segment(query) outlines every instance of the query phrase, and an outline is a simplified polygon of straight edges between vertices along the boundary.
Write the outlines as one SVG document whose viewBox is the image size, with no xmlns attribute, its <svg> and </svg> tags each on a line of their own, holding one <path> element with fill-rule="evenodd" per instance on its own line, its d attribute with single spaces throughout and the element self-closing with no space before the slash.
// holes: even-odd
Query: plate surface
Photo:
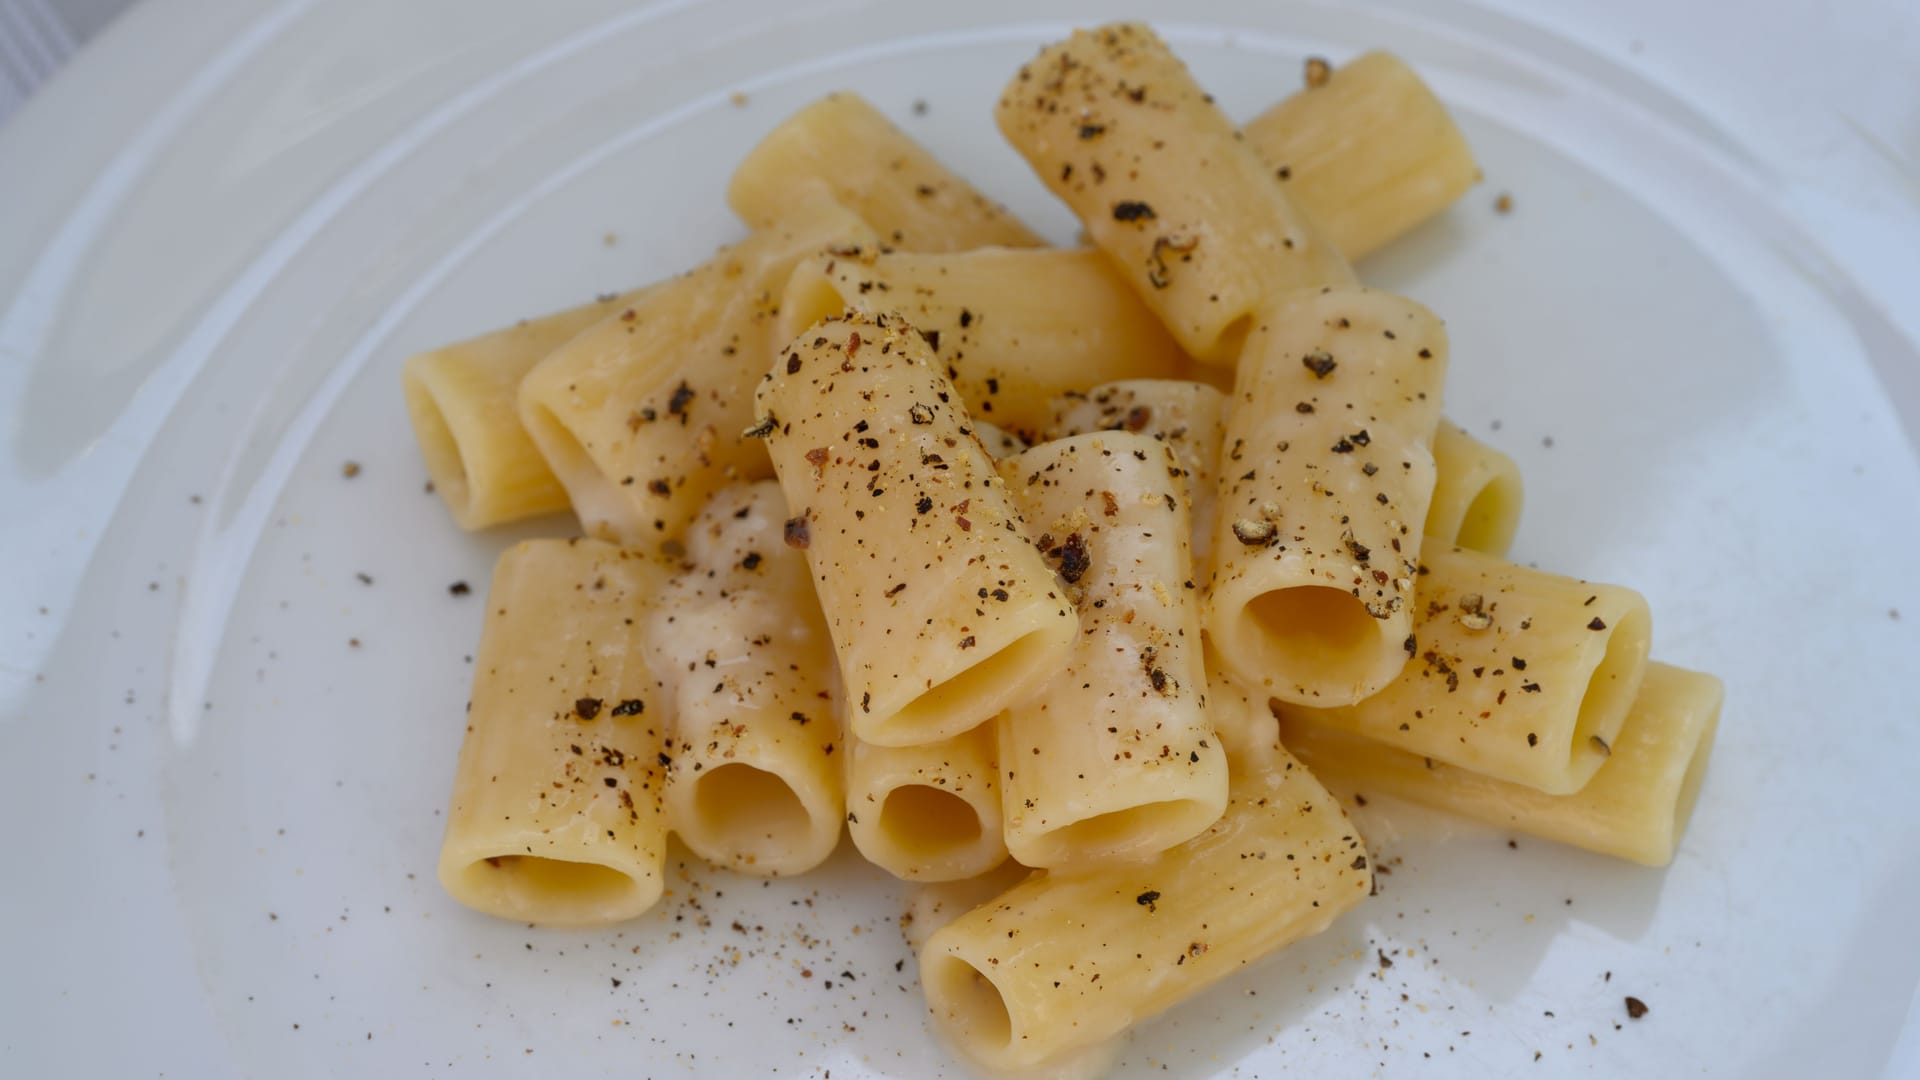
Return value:
<svg viewBox="0 0 1920 1080">
<path fill-rule="evenodd" d="M 829 89 L 855 88 L 1056 240 L 1074 229 L 992 130 L 990 102 L 1020 61 L 1071 26 L 1153 9 L 1073 0 L 755 3 L 197 3 L 160 0 L 138 9 L 0 135 L 0 539 L 0 815 L 13 822 L 10 869 L 0 873 L 0 1059 L 9 1075 L 325 1076 L 961 1075 L 929 1034 L 898 920 L 905 893 L 845 851 L 820 875 L 773 884 L 705 870 L 677 851 L 668 898 L 654 914 L 605 934 L 537 931 L 464 912 L 432 877 L 482 604 L 448 586 L 483 582 L 507 541 L 569 528 L 562 519 L 470 538 L 427 496 L 397 386 L 408 353 L 683 268 L 741 233 L 719 197 L 733 162 L 783 115 Z M 1871 1075 L 1912 1070 L 1920 879 L 1920 709 L 1903 677 L 1920 657 L 1920 461 L 1916 457 L 1920 249 L 1910 144 L 1871 145 L 1881 117 L 1841 108 L 1820 181 L 1792 153 L 1818 117 L 1756 130 L 1725 90 L 1758 76 L 1716 60 L 1707 31 L 1641 2 L 1610 23 L 1581 5 L 1512 16 L 1486 5 L 1396 6 L 1193 0 L 1158 24 L 1233 115 L 1246 116 L 1297 87 L 1301 58 L 1393 47 L 1427 74 L 1466 126 L 1487 178 L 1459 207 L 1361 269 L 1447 318 L 1455 355 L 1448 413 L 1520 460 L 1530 489 L 1515 558 L 1644 590 L 1654 605 L 1656 656 L 1723 674 L 1730 689 L 1718 748 L 1694 824 L 1673 867 L 1657 873 L 1393 806 L 1370 806 L 1360 821 L 1388 875 L 1375 898 L 1328 931 L 1136 1032 L 1120 1075 Z M 1865 40 L 1888 3 L 1849 23 L 1863 80 L 1894 92 L 1899 48 Z M 1627 993 L 1653 1010 L 1629 1023 Z"/>
</svg>

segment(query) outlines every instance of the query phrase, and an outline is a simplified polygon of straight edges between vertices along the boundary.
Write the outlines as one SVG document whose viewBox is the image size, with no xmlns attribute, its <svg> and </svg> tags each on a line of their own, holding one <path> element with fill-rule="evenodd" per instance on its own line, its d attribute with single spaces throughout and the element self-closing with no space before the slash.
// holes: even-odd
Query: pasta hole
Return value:
<svg viewBox="0 0 1920 1080">
<path fill-rule="evenodd" d="M 909 745 L 958 736 L 1001 711 L 1017 695 L 1043 676 L 1043 671 L 1055 665 L 1077 631 L 1077 621 L 1062 618 L 1056 625 L 1026 634 L 981 661 L 924 692 L 878 726 L 867 738 L 882 745 Z"/>
<path fill-rule="evenodd" d="M 1254 598 L 1245 613 L 1257 625 L 1256 639 L 1260 641 L 1262 668 L 1278 684 L 1309 686 L 1358 686 L 1370 682 L 1381 666 L 1383 621 L 1375 619 L 1360 600 L 1345 591 L 1325 586 L 1299 586 L 1266 592 Z"/>
<path fill-rule="evenodd" d="M 454 510 L 457 516 L 465 514 L 471 501 L 471 488 L 466 460 L 457 436 L 440 406 L 438 397 L 425 377 L 416 376 L 410 369 L 403 378 L 405 403 L 434 487 Z"/>
<path fill-rule="evenodd" d="M 692 844 L 758 858 L 775 858 L 809 843 L 812 831 L 812 815 L 789 783 L 779 775 L 746 764 L 730 763 L 702 772 L 694 781 L 692 820 L 682 824 L 682 831 L 698 835 L 684 838 Z"/>
<path fill-rule="evenodd" d="M 822 319 L 842 314 L 848 305 L 834 280 L 826 273 L 826 262 L 815 260 L 799 265 L 789 280 L 781 300 L 777 341 L 789 342 Z"/>
<path fill-rule="evenodd" d="M 1492 477 L 1470 502 L 1463 516 L 1455 543 L 1461 547 L 1496 555 L 1505 555 L 1517 530 L 1523 488 L 1517 473 L 1503 472 Z"/>
<path fill-rule="evenodd" d="M 476 891 L 503 893 L 507 909 L 544 912 L 552 922 L 588 922 L 595 912 L 616 906 L 636 891 L 636 883 L 630 875 L 597 863 L 524 855 L 507 855 L 474 861 L 466 872 Z"/>
<path fill-rule="evenodd" d="M 973 964 L 949 954 L 938 953 L 922 956 L 922 980 L 935 1013 L 966 1047 L 989 1052 L 1006 1049 L 1012 1043 L 1012 1020 L 1004 998 L 998 987 Z"/>
<path fill-rule="evenodd" d="M 1039 847 L 1040 865 L 1057 866 L 1070 861 L 1092 861 L 1163 850 L 1191 838 L 1217 818 L 1221 807 L 1189 798 L 1148 803 L 1090 817 L 1047 833 Z"/>
<path fill-rule="evenodd" d="M 623 529 L 634 517 L 615 483 L 601 470 L 585 447 L 551 409 L 537 402 L 528 402 L 522 408 L 523 423 L 557 478 L 561 481 L 584 528 L 589 534 L 618 537 L 624 532 L 638 533 L 638 529 Z"/>
<path fill-rule="evenodd" d="M 911 784 L 895 788 L 886 796 L 880 811 L 879 831 L 891 845 L 920 859 L 929 861 L 977 844 L 982 839 L 983 831 L 978 811 L 965 800 L 947 791 L 923 784 Z"/>
<path fill-rule="evenodd" d="M 1596 736 L 1609 743 L 1616 739 L 1642 683 L 1650 642 L 1650 620 L 1643 606 L 1636 606 L 1616 617 L 1609 629 L 1604 655 L 1591 676 L 1581 701 L 1573 739 L 1573 751 L 1576 757 L 1586 753 L 1597 753 L 1590 740 Z"/>
</svg>

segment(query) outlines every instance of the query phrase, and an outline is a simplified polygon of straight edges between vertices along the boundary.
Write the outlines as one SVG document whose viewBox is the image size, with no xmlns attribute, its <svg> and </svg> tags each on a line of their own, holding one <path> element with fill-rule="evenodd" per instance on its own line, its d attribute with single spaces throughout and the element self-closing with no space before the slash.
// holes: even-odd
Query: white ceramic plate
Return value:
<svg viewBox="0 0 1920 1080">
<path fill-rule="evenodd" d="M 821 91 L 854 87 L 1057 238 L 1072 228 L 994 135 L 987 110 L 1001 82 L 1042 40 L 1143 4 L 985 0 L 944 6 L 859 2 L 278 3 L 165 0 L 141 6 L 0 136 L 0 811 L 0 1071 L 12 1076 L 956 1075 L 924 1028 L 914 970 L 896 927 L 903 892 L 844 855 L 818 877 L 770 884 L 677 863 L 659 912 L 606 934 L 539 932 L 458 909 L 431 880 L 481 605 L 447 586 L 484 580 L 505 535 L 462 536 L 427 494 L 397 388 L 407 353 L 686 266 L 738 232 L 719 196 L 730 167 L 765 128 Z M 1920 654 L 1920 470 L 1897 405 L 1918 379 L 1920 217 L 1912 196 L 1911 65 L 1901 69 L 1898 1 L 1815 22 L 1788 5 L 1761 5 L 1759 51 L 1729 46 L 1713 21 L 1644 2 L 1531 10 L 1191 0 L 1159 22 L 1230 111 L 1244 116 L 1296 87 L 1301 57 L 1389 45 L 1414 61 L 1458 110 L 1488 177 L 1456 210 L 1362 270 L 1444 314 L 1455 342 L 1449 413 L 1521 460 L 1530 492 L 1516 557 L 1644 589 L 1655 606 L 1657 656 L 1724 674 L 1730 688 L 1720 742 L 1694 826 L 1672 868 L 1658 873 L 1389 806 L 1366 812 L 1384 891 L 1329 931 L 1137 1031 L 1122 1074 L 1856 1076 L 1911 1069 L 1920 885 L 1920 714 L 1908 680 Z M 1849 91 L 1812 91 L 1801 44 Z M 1628 1022 L 1627 993 L 1653 1010 Z"/>
</svg>

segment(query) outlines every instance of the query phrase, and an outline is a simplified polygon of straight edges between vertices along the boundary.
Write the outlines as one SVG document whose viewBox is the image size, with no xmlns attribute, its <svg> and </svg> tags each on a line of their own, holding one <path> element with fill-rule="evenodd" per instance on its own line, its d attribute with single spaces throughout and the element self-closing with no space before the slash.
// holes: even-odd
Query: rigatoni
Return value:
<svg viewBox="0 0 1920 1080">
<path fill-rule="evenodd" d="M 1582 789 L 1606 761 L 1645 673 L 1652 626 L 1646 600 L 1631 590 L 1549 574 L 1464 549 L 1435 548 L 1424 555 L 1412 632 L 1418 654 L 1388 686 L 1365 700 L 1343 708 L 1317 710 L 1282 704 L 1280 713 L 1363 735 L 1396 748 L 1550 794 L 1566 794 Z"/>
<path fill-rule="evenodd" d="M 634 547 L 653 547 L 676 538 L 716 488 L 733 480 L 765 478 L 770 470 L 761 444 L 740 437 L 753 420 L 751 395 L 779 343 L 772 333 L 779 297 L 796 262 L 826 247 L 872 242 L 872 234 L 850 211 L 818 198 L 798 201 L 788 216 L 680 277 L 656 286 L 545 359 L 524 379 L 519 392 L 520 417 L 566 491 L 587 532 Z"/>
<path fill-rule="evenodd" d="M 1478 180 L 1479 169 L 1461 131 L 1419 75 L 1393 55 L 1374 50 L 1336 68 L 1325 82 L 1300 91 L 1245 124 L 1245 140 L 1275 172 L 1290 199 L 1312 219 L 1327 239 L 1351 261 L 1364 257 L 1445 209 Z"/>
<path fill-rule="evenodd" d="M 1180 1002 L 1292 941 L 1318 932 L 1370 893 L 1371 878 L 1365 846 L 1338 804 L 1304 768 L 1287 758 L 1271 772 L 1236 776 L 1227 813 L 1201 836 L 1147 861 L 1082 874 L 1040 873 L 934 934 L 921 952 L 921 977 L 935 1020 L 967 1055 L 993 1069 L 1029 1067 L 1081 1046 L 1096 1044 Z"/>
<path fill-rule="evenodd" d="M 595 925 L 637 916 L 661 895 L 668 826 L 661 804 L 664 703 L 641 653 L 636 613 L 652 598 L 666 572 L 656 564 L 596 540 L 535 540 L 507 549 L 496 566 L 475 667 L 473 689 L 439 863 L 440 883 L 462 904 L 504 918 L 555 925 Z"/>
<path fill-rule="evenodd" d="M 791 512 L 787 542 L 806 550 L 842 673 L 851 733 L 870 743 L 897 747 L 937 741 L 968 731 L 1043 684 L 1058 669 L 1078 629 L 1077 618 L 1040 555 L 1027 540 L 1002 482 L 924 338 L 895 316 L 859 316 L 818 324 L 785 349 L 756 394 L 761 423 Z"/>
<path fill-rule="evenodd" d="M 889 246 L 906 251 L 950 252 L 990 246 L 1039 246 L 1040 238 L 938 160 L 857 94 L 839 91 L 791 115 L 763 139 L 736 168 L 726 193 L 728 204 L 749 224 L 760 229 L 784 222 L 798 200 L 810 194 L 825 194 L 865 219 Z"/>
<path fill-rule="evenodd" d="M 653 668 L 674 693 L 673 764 L 665 796 L 669 822 L 684 844 L 707 861 L 748 874 L 774 876 L 804 873 L 830 856 L 839 840 L 844 809 L 837 699 L 832 690 L 832 651 L 803 556 L 783 543 L 785 504 L 776 483 L 765 481 L 722 488 L 686 533 L 687 565 L 667 585 L 648 621 L 647 650 Z"/>
<path fill-rule="evenodd" d="M 1047 422 L 1050 398 L 1118 378 L 1167 378 L 1187 362 L 1177 343 L 1125 285 L 1099 251 L 995 248 L 956 254 L 881 253 L 871 250 L 813 258 L 797 268 L 782 303 L 781 327 L 788 338 L 814 322 L 851 308 L 867 312 L 899 312 L 923 333 L 946 374 L 960 392 L 972 415 L 1031 436 Z"/>
<path fill-rule="evenodd" d="M 1160 39 L 1144 25 L 1123 23 L 1075 33 L 1069 40 L 1041 51 L 1004 90 L 995 112 L 1001 131 L 1050 189 L 1071 207 L 1092 239 L 1190 354 L 1203 362 L 1231 366 L 1260 306 L 1292 289 L 1354 281 L 1343 258 L 1288 201 L 1279 181 Z"/>
<path fill-rule="evenodd" d="M 1218 462 L 1228 400 L 1223 392 L 1204 383 L 1167 379 L 1140 379 L 1111 382 L 1055 399 L 1045 437 L 1055 439 L 1102 430 L 1138 431 L 1167 445 L 1185 474 L 1181 487 L 1193 524 L 1193 559 L 1195 580 L 1204 580 L 1211 563 L 1213 509 L 1218 481 Z"/>
<path fill-rule="evenodd" d="M 935 882 L 970 878 L 993 869 L 1007 858 L 998 778 L 997 739 L 990 723 L 946 740 L 906 747 L 882 747 L 851 738 L 847 743 L 846 776 L 849 833 L 860 853 L 874 864 L 902 879 Z"/>
<path fill-rule="evenodd" d="M 1433 494 L 1423 530 L 1428 538 L 1498 556 L 1506 555 L 1518 527 L 1523 498 L 1523 484 L 1517 464 L 1505 453 L 1473 437 L 1458 425 L 1443 419 L 1435 432 L 1432 448 L 1437 471 Z"/>
<path fill-rule="evenodd" d="M 1558 796 L 1499 780 L 1296 717 L 1286 719 L 1284 740 L 1338 791 L 1393 795 L 1478 820 L 1654 867 L 1670 863 L 1698 796 L 1717 726 L 1725 689 L 1716 677 L 1654 662 L 1604 762 L 1580 791 Z"/>
<path fill-rule="evenodd" d="M 520 423 L 515 404 L 519 383 L 537 362 L 593 324 L 636 299 L 638 292 L 596 301 L 408 357 L 402 368 L 402 383 L 409 416 L 434 488 L 462 528 L 474 530 L 569 508 L 567 494 Z"/>
<path fill-rule="evenodd" d="M 1447 361 L 1446 337 L 1438 319 L 1420 305 L 1389 293 L 1353 287 L 1300 292 L 1263 313 L 1239 367 L 1222 453 L 1207 620 L 1209 637 L 1233 676 L 1284 701 L 1325 706 L 1351 704 L 1385 687 L 1414 652 L 1411 631 L 1415 568 L 1436 473 L 1431 448 Z"/>
<path fill-rule="evenodd" d="M 1006 844 L 1015 858 L 1029 866 L 1054 868 L 1149 856 L 1193 837 L 1219 817 L 1227 798 L 1227 762 L 1209 719 L 1196 586 L 1191 578 L 1190 523 L 1182 491 L 1183 472 L 1170 448 L 1142 434 L 1102 432 L 1042 444 L 999 465 L 1038 547 L 1054 561 L 1080 614 L 1080 632 L 1061 670 L 1035 695 L 1012 705 L 999 719 Z"/>
</svg>

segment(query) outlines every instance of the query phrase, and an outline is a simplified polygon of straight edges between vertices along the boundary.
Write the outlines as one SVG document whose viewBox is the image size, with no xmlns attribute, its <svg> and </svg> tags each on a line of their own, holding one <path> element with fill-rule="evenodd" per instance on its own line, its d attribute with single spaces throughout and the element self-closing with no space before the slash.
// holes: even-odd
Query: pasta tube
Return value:
<svg viewBox="0 0 1920 1080">
<path fill-rule="evenodd" d="M 948 739 L 981 724 L 1052 677 L 1072 645 L 1078 620 L 1039 553 L 1026 540 L 1008 494 L 925 339 L 897 316 L 857 316 L 817 324 L 786 349 L 756 393 L 761 422 L 790 509 L 788 543 L 805 547 L 843 676 L 851 733 L 880 746 L 906 746 Z"/>
<path fill-rule="evenodd" d="M 1369 894 L 1372 879 L 1364 844 L 1339 805 L 1303 767 L 1287 757 L 1271 772 L 1236 775 L 1229 809 L 1206 833 L 1148 861 L 1080 874 L 1040 873 L 932 935 L 921 955 L 921 980 L 937 1024 L 969 1056 L 993 1068 L 1027 1067 L 1082 1046 L 1097 1044 L 1195 994 L 1289 943 L 1318 932 Z"/>
<path fill-rule="evenodd" d="M 1462 548 L 1429 550 L 1419 577 L 1419 609 L 1412 626 L 1418 654 L 1387 687 L 1358 704 L 1323 711 L 1281 704 L 1282 718 L 1297 716 L 1507 782 L 1561 796 L 1583 789 L 1607 760 L 1645 674 L 1652 622 L 1645 599 L 1631 590 L 1544 573 Z"/>
<path fill-rule="evenodd" d="M 1244 125 L 1245 141 L 1274 170 L 1289 198 L 1315 222 L 1324 237 L 1350 260 L 1359 260 L 1445 209 L 1477 181 L 1480 172 L 1464 136 L 1423 80 L 1399 58 L 1374 50 L 1334 70 L 1325 83 L 1296 93 Z"/>
<path fill-rule="evenodd" d="M 1433 447 L 1436 475 L 1432 501 L 1425 520 L 1424 534 L 1430 538 L 1498 556 L 1505 556 L 1517 531 L 1523 498 L 1523 486 L 1518 466 L 1508 455 L 1478 440 L 1458 426 L 1443 419 L 1435 432 Z"/>
<path fill-rule="evenodd" d="M 1179 347 L 1097 251 L 996 248 L 953 254 L 880 253 L 869 249 L 856 256 L 830 255 L 809 260 L 796 270 L 782 303 L 781 325 L 787 340 L 818 320 L 850 308 L 866 312 L 897 311 L 918 328 L 974 416 L 1029 435 L 1048 420 L 1050 398 L 1116 378 L 1171 377 L 1186 361 Z"/>
<path fill-rule="evenodd" d="M 735 479 L 764 479 L 770 472 L 762 444 L 740 436 L 753 421 L 751 393 L 779 344 L 772 334 L 780 292 L 799 259 L 831 246 L 872 242 L 871 234 L 853 214 L 829 202 L 800 203 L 782 223 L 755 234 L 688 273 L 660 285 L 584 332 L 538 364 L 519 387 L 520 419 L 561 482 L 588 533 L 636 548 L 676 539 L 716 488 Z"/>
<path fill-rule="evenodd" d="M 981 725 L 949 740 L 907 747 L 884 747 L 849 739 L 846 776 L 849 832 L 858 850 L 872 863 L 902 879 L 933 882 L 970 878 L 991 870 L 1006 860 L 995 736 L 992 725 Z"/>
<path fill-rule="evenodd" d="M 661 566 L 592 540 L 534 540 L 509 548 L 497 563 L 476 663 L 473 689 L 439 864 L 439 881 L 455 899 L 472 908 L 509 919 L 555 925 L 597 925 L 637 916 L 660 897 L 668 827 L 661 805 L 660 722 L 664 707 L 641 653 L 633 614 L 649 601 L 665 574 Z"/>
<path fill-rule="evenodd" d="M 567 494 L 522 426 L 515 410 L 516 391 L 523 376 L 546 355 L 640 294 L 632 293 L 596 301 L 408 357 L 401 372 L 407 411 L 434 487 L 461 528 L 473 530 L 567 509 Z"/>
<path fill-rule="evenodd" d="M 1207 631 L 1223 662 L 1236 678 L 1283 701 L 1334 707 L 1367 698 L 1394 678 L 1414 650 L 1411 636 L 1413 577 L 1435 476 L 1432 444 L 1448 352 L 1441 322 L 1422 306 L 1392 294 L 1358 287 L 1296 293 L 1263 315 L 1238 371 L 1222 456 L 1220 495 L 1216 506 Z"/>
<path fill-rule="evenodd" d="M 1721 682 L 1712 676 L 1653 662 L 1607 758 L 1583 789 L 1558 796 L 1485 776 L 1299 718 L 1286 719 L 1284 738 L 1336 790 L 1396 796 L 1476 820 L 1651 866 L 1667 866 L 1674 854 L 1700 790 L 1725 694 Z"/>
<path fill-rule="evenodd" d="M 890 247 L 905 251 L 952 252 L 992 246 L 1035 247 L 1043 242 L 1010 214 L 941 163 L 856 93 L 834 93 L 790 116 L 763 139 L 736 168 L 726 193 L 729 206 L 752 227 L 767 228 L 784 221 L 798 197 L 815 192 L 827 195 L 867 221 Z"/>
<path fill-rule="evenodd" d="M 749 874 L 775 876 L 799 874 L 823 862 L 838 845 L 844 810 L 836 697 L 831 689 L 831 648 L 803 555 L 783 544 L 785 505 L 776 483 L 765 481 L 726 487 L 717 492 L 686 535 L 687 565 L 668 585 L 649 620 L 648 658 L 674 695 L 674 754 L 664 802 L 672 829 L 690 849 L 711 863 Z"/>
<path fill-rule="evenodd" d="M 1202 382 L 1162 379 L 1138 379 L 1107 383 L 1082 393 L 1069 393 L 1053 400 L 1046 438 L 1056 439 L 1101 430 L 1137 431 L 1159 440 L 1172 450 L 1185 476 L 1181 489 L 1190 506 L 1193 525 L 1193 571 L 1196 582 L 1204 579 L 1211 564 L 1213 509 L 1218 481 L 1219 452 L 1225 425 L 1226 394 Z"/>
<path fill-rule="evenodd" d="M 1227 763 L 1208 715 L 1196 589 L 1190 575 L 1190 522 L 1180 492 L 1182 472 L 1172 451 L 1144 434 L 1101 432 L 1043 444 L 999 466 L 1038 546 L 1057 565 L 1080 614 L 1080 632 L 1062 670 L 1037 694 L 1010 707 L 999 719 L 1006 844 L 1015 858 L 1029 866 L 1054 868 L 1150 856 L 1191 838 L 1216 821 L 1227 803 Z"/>
<path fill-rule="evenodd" d="M 1160 39 L 1145 25 L 1122 23 L 1082 32 L 1041 52 L 1006 88 L 995 112 L 1000 129 L 1044 183 L 1073 209 L 1091 238 L 1191 356 L 1203 362 L 1232 367 L 1259 308 L 1289 290 L 1355 280 L 1341 255 L 1289 201 L 1279 181 Z"/>
</svg>

